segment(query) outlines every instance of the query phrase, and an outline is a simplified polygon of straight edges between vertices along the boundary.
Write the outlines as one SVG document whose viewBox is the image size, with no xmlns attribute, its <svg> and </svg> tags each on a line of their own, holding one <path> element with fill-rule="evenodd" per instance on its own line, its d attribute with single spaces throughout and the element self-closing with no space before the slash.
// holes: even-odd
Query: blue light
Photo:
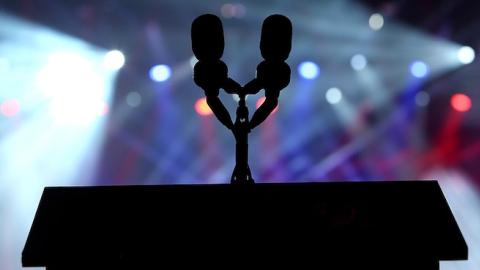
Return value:
<svg viewBox="0 0 480 270">
<path fill-rule="evenodd" d="M 154 81 L 161 82 L 165 81 L 169 79 L 171 75 L 171 70 L 169 66 L 165 65 L 156 65 L 152 67 L 149 72 L 150 78 Z"/>
<path fill-rule="evenodd" d="M 301 76 L 306 79 L 315 79 L 320 73 L 320 69 L 317 64 L 314 63 L 309 61 L 305 61 L 307 62 L 302 62 L 298 67 L 298 71 Z"/>
<path fill-rule="evenodd" d="M 361 54 L 356 54 L 351 58 L 351 62 L 350 62 L 353 69 L 359 71 L 363 69 L 367 66 L 367 60 L 365 56 Z"/>
<path fill-rule="evenodd" d="M 410 67 L 410 71 L 413 76 L 417 78 L 422 78 L 426 76 L 428 74 L 429 68 L 426 63 L 425 63 L 421 61 L 416 61 L 412 63 Z"/>
</svg>

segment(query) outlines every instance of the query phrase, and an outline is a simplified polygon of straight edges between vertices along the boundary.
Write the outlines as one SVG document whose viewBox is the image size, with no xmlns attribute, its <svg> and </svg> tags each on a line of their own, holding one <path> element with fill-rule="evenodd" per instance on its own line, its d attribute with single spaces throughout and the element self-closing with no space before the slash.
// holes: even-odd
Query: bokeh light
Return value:
<svg viewBox="0 0 480 270">
<path fill-rule="evenodd" d="M 450 101 L 452 108 L 459 112 L 466 112 L 470 110 L 472 105 L 472 101 L 471 101 L 470 97 L 462 93 L 457 93 L 453 95 L 452 96 L 450 100 Z"/>
<path fill-rule="evenodd" d="M 169 79 L 171 75 L 171 70 L 169 66 L 161 64 L 162 65 L 156 65 L 152 67 L 151 68 L 149 71 L 149 75 L 152 80 L 158 82 L 163 82 Z"/>
<path fill-rule="evenodd" d="M 353 69 L 359 71 L 365 68 L 367 64 L 367 60 L 365 56 L 361 54 L 357 54 L 352 57 L 350 62 Z"/>
<path fill-rule="evenodd" d="M 213 114 L 213 113 L 207 102 L 205 97 L 201 98 L 199 98 L 195 103 L 194 107 L 196 112 L 201 116 L 209 116 Z"/>
<path fill-rule="evenodd" d="M 18 114 L 20 110 L 20 103 L 15 99 L 4 100 L 0 105 L 0 111 L 3 116 L 8 117 L 12 117 Z"/>
<path fill-rule="evenodd" d="M 459 61 L 463 64 L 469 64 L 473 62 L 475 58 L 475 52 L 472 47 L 467 46 L 463 46 L 458 50 L 457 55 L 457 57 Z"/>
<path fill-rule="evenodd" d="M 240 3 L 226 3 L 221 6 L 220 12 L 221 14 L 224 18 L 240 18 L 244 17 L 246 13 L 246 9 L 244 5 Z"/>
<path fill-rule="evenodd" d="M 419 61 L 414 61 L 410 66 L 410 71 L 413 76 L 417 78 L 422 78 L 426 76 L 427 76 L 429 70 L 428 66 L 425 62 Z"/>
<path fill-rule="evenodd" d="M 136 107 L 140 105 L 142 101 L 142 97 L 141 96 L 138 92 L 134 91 L 130 92 L 129 92 L 126 97 L 126 103 L 131 107 Z"/>
<path fill-rule="evenodd" d="M 423 107 L 428 105 L 430 101 L 430 96 L 427 92 L 423 91 L 419 91 L 415 96 L 415 102 L 418 106 Z"/>
<path fill-rule="evenodd" d="M 306 79 L 314 79 L 318 77 L 320 73 L 320 69 L 316 63 L 309 61 L 305 61 L 307 62 L 302 62 L 298 67 L 298 71 L 301 76 Z"/>
<path fill-rule="evenodd" d="M 383 27 L 384 23 L 384 19 L 382 15 L 378 13 L 375 13 L 371 15 L 369 19 L 369 25 L 371 29 L 377 31 L 381 29 Z"/>
<path fill-rule="evenodd" d="M 332 104 L 336 104 L 340 102 L 341 101 L 343 96 L 341 91 L 340 89 L 336 87 L 332 87 L 327 90 L 325 94 L 325 97 L 328 103 Z"/>
<path fill-rule="evenodd" d="M 121 51 L 117 50 L 111 50 L 105 54 L 103 64 L 106 69 L 114 71 L 118 70 L 124 66 L 125 61 L 125 57 L 123 53 Z"/>
</svg>

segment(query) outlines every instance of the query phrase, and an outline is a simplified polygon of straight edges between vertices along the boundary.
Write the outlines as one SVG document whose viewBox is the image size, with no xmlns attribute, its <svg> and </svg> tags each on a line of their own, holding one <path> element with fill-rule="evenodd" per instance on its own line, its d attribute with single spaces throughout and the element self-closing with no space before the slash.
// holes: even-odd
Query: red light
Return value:
<svg viewBox="0 0 480 270">
<path fill-rule="evenodd" d="M 204 97 L 202 98 L 201 98 L 196 101 L 194 106 L 197 113 L 202 116 L 208 116 L 213 114 L 213 113 L 207 102 L 205 97 Z"/>
<path fill-rule="evenodd" d="M 266 99 L 266 97 L 261 97 L 257 100 L 256 105 L 257 110 L 265 101 Z M 272 112 L 272 114 L 278 111 L 278 104 L 275 109 Z"/>
<path fill-rule="evenodd" d="M 457 111 L 462 112 L 466 112 L 470 110 L 472 105 L 470 97 L 467 96 L 467 95 L 459 93 L 452 95 L 450 102 L 452 107 Z"/>
<path fill-rule="evenodd" d="M 10 99 L 12 100 L 7 100 L 0 104 L 0 111 L 4 116 L 8 117 L 12 117 L 16 115 L 20 110 L 20 105 L 18 101 L 14 99 Z"/>
</svg>

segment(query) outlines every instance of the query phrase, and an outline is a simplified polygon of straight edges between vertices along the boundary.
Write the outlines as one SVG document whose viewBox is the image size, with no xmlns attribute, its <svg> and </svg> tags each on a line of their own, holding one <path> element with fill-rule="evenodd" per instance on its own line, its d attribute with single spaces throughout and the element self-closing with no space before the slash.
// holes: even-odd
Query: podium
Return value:
<svg viewBox="0 0 480 270">
<path fill-rule="evenodd" d="M 49 270 L 66 269 L 182 269 L 193 266 L 198 269 L 223 268 L 273 269 L 278 268 L 313 269 L 438 269 L 440 260 L 467 260 L 467 246 L 437 182 L 433 181 L 392 181 L 383 182 L 286 183 L 241 185 L 182 185 L 71 187 L 46 187 L 43 193 L 22 256 L 23 267 L 45 267 Z"/>
</svg>

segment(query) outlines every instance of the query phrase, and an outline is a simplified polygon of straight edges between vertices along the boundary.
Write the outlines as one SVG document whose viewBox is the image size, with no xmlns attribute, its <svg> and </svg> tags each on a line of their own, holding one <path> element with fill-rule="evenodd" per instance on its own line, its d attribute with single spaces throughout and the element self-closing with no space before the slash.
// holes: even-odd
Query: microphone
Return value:
<svg viewBox="0 0 480 270">
<path fill-rule="evenodd" d="M 218 60 L 222 57 L 224 49 L 224 40 L 223 29 L 221 21 L 218 17 L 212 14 L 207 14 L 197 17 L 192 23 L 191 31 L 192 49 L 194 54 L 196 58 L 200 61 L 213 61 Z"/>
<path fill-rule="evenodd" d="M 264 21 L 262 27 L 260 46 L 261 54 L 265 60 L 258 65 L 257 68 L 256 78 L 251 81 L 244 86 L 244 92 L 247 94 L 256 94 L 262 89 L 269 89 L 268 91 L 275 89 L 279 91 L 289 84 L 291 71 L 288 65 L 284 62 L 288 57 L 291 50 L 292 36 L 292 25 L 288 17 L 278 14 L 267 17 Z"/>
<path fill-rule="evenodd" d="M 268 61 L 279 61 L 283 62 L 287 59 L 291 50 L 292 34 L 292 25 L 290 20 L 285 16 L 276 14 L 268 17 L 264 20 L 262 27 L 260 46 L 261 54 L 264 59 Z"/>
</svg>

